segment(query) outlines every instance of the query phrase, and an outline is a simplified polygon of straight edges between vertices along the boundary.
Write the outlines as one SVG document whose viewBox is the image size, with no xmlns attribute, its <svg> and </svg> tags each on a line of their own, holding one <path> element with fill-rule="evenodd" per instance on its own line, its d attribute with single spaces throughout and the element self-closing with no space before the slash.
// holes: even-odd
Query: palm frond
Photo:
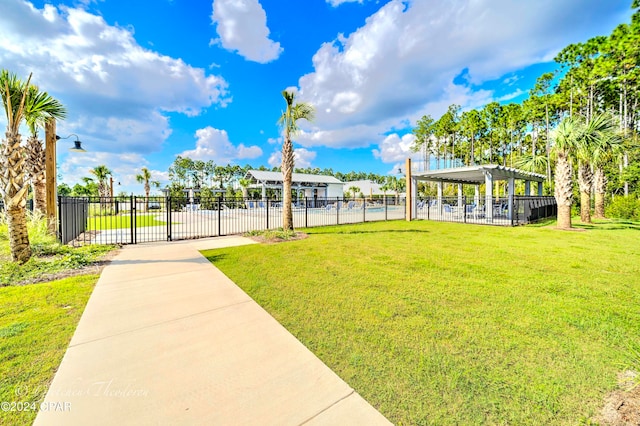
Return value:
<svg viewBox="0 0 640 426">
<path fill-rule="evenodd" d="M 312 121 L 315 117 L 315 109 L 311 104 L 304 102 L 295 104 L 295 93 L 284 90 L 282 94 L 288 107 L 283 111 L 278 121 L 278 123 L 284 130 L 286 137 L 296 133 L 299 129 L 297 121 L 301 119 L 305 119 L 308 121 Z"/>
<path fill-rule="evenodd" d="M 548 162 L 546 155 L 537 155 L 525 154 L 517 159 L 515 162 L 516 167 L 526 171 L 543 174 L 546 173 L 547 162 Z"/>
<path fill-rule="evenodd" d="M 311 104 L 302 102 L 304 103 L 299 103 L 294 106 L 293 111 L 294 120 L 305 119 L 308 121 L 313 121 L 315 117 L 315 110 Z"/>
<path fill-rule="evenodd" d="M 0 73 L 0 94 L 7 119 L 7 125 L 8 129 L 14 132 L 18 132 L 21 123 L 24 116 L 24 109 L 27 92 L 32 75 L 30 74 L 26 83 L 24 83 L 14 74 L 9 72 L 4 68 Z"/>
<path fill-rule="evenodd" d="M 111 170 L 106 167 L 108 166 L 103 165 L 99 165 L 89 171 L 101 182 L 103 182 L 112 174 Z"/>
<path fill-rule="evenodd" d="M 51 96 L 46 92 L 41 92 L 37 86 L 31 85 L 28 91 L 29 92 L 25 106 L 25 119 L 33 135 L 36 135 L 38 127 L 43 128 L 49 119 L 62 120 L 66 118 L 66 108 L 56 99 Z"/>
<path fill-rule="evenodd" d="M 557 154 L 558 151 L 567 152 L 573 152 L 577 146 L 577 142 L 581 137 L 584 131 L 584 127 L 580 119 L 576 117 L 565 117 L 552 132 L 551 135 L 553 142 L 552 153 Z"/>
</svg>

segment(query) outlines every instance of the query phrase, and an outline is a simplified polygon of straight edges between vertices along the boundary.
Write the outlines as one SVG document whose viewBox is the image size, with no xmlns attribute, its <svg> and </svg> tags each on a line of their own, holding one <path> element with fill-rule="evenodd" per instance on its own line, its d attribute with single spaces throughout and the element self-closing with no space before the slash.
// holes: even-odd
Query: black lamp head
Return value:
<svg viewBox="0 0 640 426">
<path fill-rule="evenodd" d="M 70 134 L 69 136 L 65 137 L 61 137 L 58 135 L 56 135 L 56 140 L 65 139 L 67 139 L 73 136 L 75 136 L 74 146 L 70 149 L 70 151 L 77 152 L 86 152 L 86 150 L 82 147 L 81 142 L 76 134 Z"/>
</svg>

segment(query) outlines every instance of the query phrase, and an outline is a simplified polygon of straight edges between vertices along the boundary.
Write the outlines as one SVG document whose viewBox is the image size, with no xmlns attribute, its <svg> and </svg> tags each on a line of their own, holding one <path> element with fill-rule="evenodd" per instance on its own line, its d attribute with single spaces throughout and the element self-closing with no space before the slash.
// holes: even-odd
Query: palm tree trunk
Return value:
<svg viewBox="0 0 640 426">
<path fill-rule="evenodd" d="M 148 211 L 149 209 L 149 203 L 150 185 L 148 180 L 146 181 L 145 182 L 144 188 L 145 194 L 145 211 Z"/>
<path fill-rule="evenodd" d="M 108 188 L 105 182 L 101 180 L 101 181 L 98 182 L 98 193 L 100 198 L 100 202 L 101 214 L 105 214 L 107 209 L 108 203 L 107 199 L 108 197 Z"/>
<path fill-rule="evenodd" d="M 32 178 L 33 189 L 34 197 L 34 211 L 45 217 L 46 211 L 46 181 L 44 172 L 40 172 L 40 173 Z"/>
<path fill-rule="evenodd" d="M 598 167 L 595 171 L 594 176 L 595 207 L 594 218 L 601 219 L 605 219 L 605 201 L 606 181 L 606 177 L 602 168 Z"/>
<path fill-rule="evenodd" d="M 31 251 L 27 228 L 26 207 L 26 200 L 22 205 L 14 205 L 6 210 L 7 216 L 8 230 L 10 238 L 10 248 L 12 260 L 19 263 L 24 263 L 28 261 L 31 256 Z"/>
<path fill-rule="evenodd" d="M 590 213 L 591 205 L 591 192 L 593 181 L 593 175 L 588 164 L 584 162 L 580 162 L 578 169 L 578 181 L 580 192 L 580 196 L 581 200 L 580 209 L 581 222 L 586 223 L 591 223 L 591 217 Z"/>
<path fill-rule="evenodd" d="M 591 199 L 589 192 L 580 191 L 580 198 L 581 202 L 580 207 L 580 217 L 582 223 L 591 223 L 590 205 Z"/>
<path fill-rule="evenodd" d="M 294 165 L 294 155 L 292 142 L 288 134 L 285 137 L 283 146 L 282 157 L 283 189 L 282 199 L 283 207 L 283 230 L 293 230 L 293 222 L 291 202 L 292 173 Z"/>
<path fill-rule="evenodd" d="M 566 152 L 559 152 L 556 165 L 555 186 L 554 195 L 558 206 L 557 225 L 558 229 L 570 229 L 572 226 L 571 222 L 572 190 L 572 183 L 571 179 L 572 173 L 571 163 L 570 163 Z"/>
<path fill-rule="evenodd" d="M 3 193 L 8 225 L 9 243 L 12 260 L 21 263 L 28 261 L 31 256 L 31 250 L 28 236 L 26 212 L 26 201 L 27 187 L 25 183 L 25 164 L 24 149 L 20 146 L 21 138 L 19 133 L 7 131 L 5 140 L 0 152 L 0 163 L 4 165 L 3 170 L 0 174 L 0 183 Z"/>
<path fill-rule="evenodd" d="M 44 216 L 46 213 L 46 196 L 45 153 L 42 142 L 34 134 L 27 139 L 27 160 L 26 167 L 27 175 L 32 181 L 34 197 L 34 211 Z"/>
</svg>

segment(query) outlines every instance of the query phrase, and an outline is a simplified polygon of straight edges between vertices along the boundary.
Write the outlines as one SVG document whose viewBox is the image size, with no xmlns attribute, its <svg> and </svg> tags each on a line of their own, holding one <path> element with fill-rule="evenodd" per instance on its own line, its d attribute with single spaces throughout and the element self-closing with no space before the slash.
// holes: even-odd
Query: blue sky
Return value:
<svg viewBox="0 0 640 426">
<path fill-rule="evenodd" d="M 345 172 L 353 170 L 385 174 L 394 172 L 410 153 L 411 127 L 425 113 L 438 118 L 452 102 L 467 110 L 494 101 L 523 100 L 538 75 L 554 69 L 553 56 L 566 45 L 607 33 L 631 17 L 630 0 L 419 0 L 411 1 L 389 0 L 99 0 L 45 1 L 1 0 L 0 5 L 0 65 L 25 77 L 33 71 L 33 81 L 68 106 L 68 120 L 58 123 L 58 135 L 78 134 L 89 153 L 79 155 L 67 152 L 63 142 L 58 149 L 59 174 L 65 183 L 76 184 L 95 165 L 107 164 L 125 192 L 141 192 L 134 176 L 144 165 L 158 180 L 168 182 L 167 169 L 178 154 L 222 164 L 278 165 L 282 138 L 276 122 L 284 106 L 281 90 L 291 88 L 297 91 L 299 99 L 310 102 L 317 108 L 317 120 L 303 125 L 303 132 L 294 139 L 297 167 L 328 167 Z"/>
</svg>

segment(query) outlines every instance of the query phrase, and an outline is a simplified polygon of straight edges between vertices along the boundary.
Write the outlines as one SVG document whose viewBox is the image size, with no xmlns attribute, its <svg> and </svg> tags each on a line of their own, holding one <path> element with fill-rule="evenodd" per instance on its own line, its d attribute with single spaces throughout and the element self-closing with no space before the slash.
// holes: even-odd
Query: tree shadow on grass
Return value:
<svg viewBox="0 0 640 426">
<path fill-rule="evenodd" d="M 209 262 L 214 263 L 217 261 L 225 260 L 224 259 L 228 256 L 225 254 L 214 254 L 206 256 L 205 257 Z"/>
<path fill-rule="evenodd" d="M 432 231 L 411 229 L 409 230 L 403 230 L 399 229 L 395 230 L 390 230 L 346 230 L 324 231 L 319 231 L 315 232 L 312 230 L 307 230 L 306 233 L 310 235 L 335 234 L 374 234 L 397 233 L 409 233 L 413 234 L 418 233 L 429 233 Z"/>
<path fill-rule="evenodd" d="M 573 225 L 577 228 L 596 231 L 600 230 L 604 231 L 621 230 L 628 230 L 626 229 L 636 230 L 640 231 L 640 223 L 631 221 L 616 221 L 614 222 L 599 223 L 589 224 L 585 224 L 579 223 Z"/>
</svg>

